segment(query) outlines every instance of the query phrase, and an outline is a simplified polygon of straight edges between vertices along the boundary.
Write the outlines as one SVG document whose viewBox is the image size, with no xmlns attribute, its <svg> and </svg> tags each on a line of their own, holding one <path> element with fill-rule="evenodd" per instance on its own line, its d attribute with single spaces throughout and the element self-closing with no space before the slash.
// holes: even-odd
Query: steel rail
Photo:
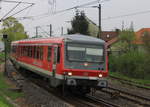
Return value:
<svg viewBox="0 0 150 107">
<path fill-rule="evenodd" d="M 116 89 L 116 88 L 108 87 L 109 90 L 111 90 L 111 91 L 109 91 L 107 89 L 101 90 L 102 92 L 104 92 L 104 93 L 113 94 L 113 92 L 112 91 L 116 91 L 119 92 L 119 95 L 117 97 L 121 97 L 122 99 L 125 99 L 144 106 L 150 106 L 150 104 L 147 103 L 144 103 L 140 101 L 139 100 L 143 100 L 143 101 L 149 102 L 150 101 L 150 99 L 146 97 L 140 96 L 140 95 L 136 95 L 128 92 L 125 92 L 126 91 L 120 90 L 120 89 Z M 138 98 L 138 100 L 137 99 L 134 99 L 134 98 Z M 131 96 L 129 97 L 129 96 Z M 135 97 L 133 98 L 133 97 Z"/>
<path fill-rule="evenodd" d="M 140 99 L 150 101 L 150 98 L 139 95 L 136 95 L 132 93 L 125 91 L 123 91 L 123 90 L 111 87 L 108 87 L 108 89 L 116 91 L 119 91 L 121 93 L 135 97 Z"/>
<path fill-rule="evenodd" d="M 98 103 L 108 107 L 122 107 L 120 105 L 112 103 L 106 100 L 95 97 L 90 95 L 86 95 L 86 98 L 89 98 L 87 99 L 92 100 Z"/>
<path fill-rule="evenodd" d="M 150 84 L 144 84 L 143 86 L 139 85 L 141 84 L 137 85 L 139 83 L 128 80 L 117 77 L 113 76 L 109 76 L 110 78 L 118 80 L 123 83 L 129 85 L 136 86 L 136 87 L 148 90 L 150 90 L 150 88 L 144 87 L 145 86 L 150 86 Z"/>
</svg>

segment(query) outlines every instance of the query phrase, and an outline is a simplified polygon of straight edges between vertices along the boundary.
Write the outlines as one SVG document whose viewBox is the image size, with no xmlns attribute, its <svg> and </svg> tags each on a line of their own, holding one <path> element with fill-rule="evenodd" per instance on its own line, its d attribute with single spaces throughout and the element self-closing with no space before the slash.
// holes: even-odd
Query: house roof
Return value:
<svg viewBox="0 0 150 107">
<path fill-rule="evenodd" d="M 100 38 L 105 41 L 107 42 L 107 46 L 109 46 L 116 42 L 117 42 L 119 33 L 118 31 L 102 31 L 101 33 L 101 37 Z"/>
<path fill-rule="evenodd" d="M 115 31 L 102 31 L 101 36 L 100 38 L 107 42 L 113 39 L 114 38 L 118 37 L 119 33 Z"/>
<path fill-rule="evenodd" d="M 143 28 L 141 29 L 135 33 L 136 35 L 136 39 L 134 43 L 137 44 L 143 44 L 142 37 L 143 36 L 145 32 L 149 32 L 150 34 L 150 28 Z"/>
<path fill-rule="evenodd" d="M 118 37 L 114 37 L 114 38 L 108 41 L 107 44 L 108 47 L 115 43 L 119 40 Z"/>
</svg>

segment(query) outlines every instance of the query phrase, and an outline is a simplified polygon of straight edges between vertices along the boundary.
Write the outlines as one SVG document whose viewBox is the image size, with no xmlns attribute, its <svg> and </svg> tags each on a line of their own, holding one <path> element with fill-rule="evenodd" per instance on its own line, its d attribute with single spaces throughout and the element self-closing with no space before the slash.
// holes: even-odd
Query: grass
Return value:
<svg viewBox="0 0 150 107">
<path fill-rule="evenodd" d="M 138 79 L 131 78 L 124 75 L 120 73 L 116 72 L 109 72 L 109 75 L 121 78 L 127 80 L 132 81 L 134 83 L 142 85 L 149 84 L 150 84 L 150 80 Z M 145 86 L 149 88 L 150 88 L 149 86 Z"/>
<path fill-rule="evenodd" d="M 7 100 L 0 94 L 0 107 L 13 107 L 13 105 L 9 104 Z"/>
<path fill-rule="evenodd" d="M 6 79 L 4 77 L 2 72 L 0 72 L 0 93 L 1 93 L 6 96 L 13 100 L 17 100 L 15 99 L 19 98 L 23 96 L 23 93 L 21 93 L 13 92 L 9 90 L 11 87 L 11 86 L 6 83 Z M 12 105 L 8 103 L 8 101 L 4 98 L 5 97 L 0 94 L 0 107 L 12 107 Z"/>
</svg>

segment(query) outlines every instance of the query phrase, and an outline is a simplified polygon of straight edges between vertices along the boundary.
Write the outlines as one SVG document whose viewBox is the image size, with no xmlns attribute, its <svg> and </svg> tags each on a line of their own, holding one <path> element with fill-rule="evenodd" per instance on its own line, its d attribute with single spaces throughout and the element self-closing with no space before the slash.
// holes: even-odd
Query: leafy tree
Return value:
<svg viewBox="0 0 150 107">
<path fill-rule="evenodd" d="M 142 38 L 142 41 L 143 39 L 145 49 L 149 52 L 147 53 L 150 53 L 150 36 L 149 32 L 144 32 L 144 34 Z"/>
<path fill-rule="evenodd" d="M 7 34 L 8 36 L 7 42 L 8 40 L 7 45 L 8 50 L 10 50 L 10 45 L 12 41 L 14 41 L 24 39 L 28 37 L 24 30 L 24 26 L 20 23 L 18 22 L 16 18 L 12 17 L 8 17 L 10 18 L 5 19 L 2 24 L 3 29 L 0 31 L 4 34 Z"/>
<path fill-rule="evenodd" d="M 133 42 L 135 39 L 135 35 L 134 31 L 130 29 L 126 29 L 126 30 L 121 31 L 119 35 L 119 40 L 120 40 L 117 45 L 118 45 L 118 48 L 122 51 L 126 51 L 124 52 L 130 51 L 135 48 L 132 47 L 134 47 Z"/>
<path fill-rule="evenodd" d="M 85 13 L 82 11 L 81 12 L 77 11 L 75 16 L 71 22 L 72 28 L 70 29 L 68 29 L 68 34 L 72 34 L 79 33 L 87 35 L 89 34 L 88 31 L 88 29 L 89 25 L 88 27 L 89 24 L 87 20 L 86 19 Z"/>
</svg>

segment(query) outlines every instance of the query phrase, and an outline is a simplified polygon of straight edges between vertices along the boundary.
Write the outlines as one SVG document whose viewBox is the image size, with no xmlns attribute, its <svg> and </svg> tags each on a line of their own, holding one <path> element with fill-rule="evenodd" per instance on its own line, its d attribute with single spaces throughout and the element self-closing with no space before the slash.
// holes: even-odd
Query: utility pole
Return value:
<svg viewBox="0 0 150 107">
<path fill-rule="evenodd" d="M 52 25 L 51 24 L 49 25 L 50 29 L 49 35 L 51 38 L 52 34 Z"/>
<path fill-rule="evenodd" d="M 63 35 L 63 27 L 61 27 L 61 35 Z"/>
<path fill-rule="evenodd" d="M 36 26 L 36 38 L 38 38 L 38 30 L 39 26 Z"/>
<path fill-rule="evenodd" d="M 100 3 L 98 7 L 99 11 L 99 33 L 98 38 L 101 38 L 102 31 L 101 30 L 101 5 Z"/>
<path fill-rule="evenodd" d="M 98 13 L 99 13 L 98 17 L 99 21 L 98 30 L 97 38 L 101 38 L 102 31 L 101 30 L 101 4 L 98 5 L 100 6 L 92 6 L 92 8 L 98 8 Z"/>
</svg>

